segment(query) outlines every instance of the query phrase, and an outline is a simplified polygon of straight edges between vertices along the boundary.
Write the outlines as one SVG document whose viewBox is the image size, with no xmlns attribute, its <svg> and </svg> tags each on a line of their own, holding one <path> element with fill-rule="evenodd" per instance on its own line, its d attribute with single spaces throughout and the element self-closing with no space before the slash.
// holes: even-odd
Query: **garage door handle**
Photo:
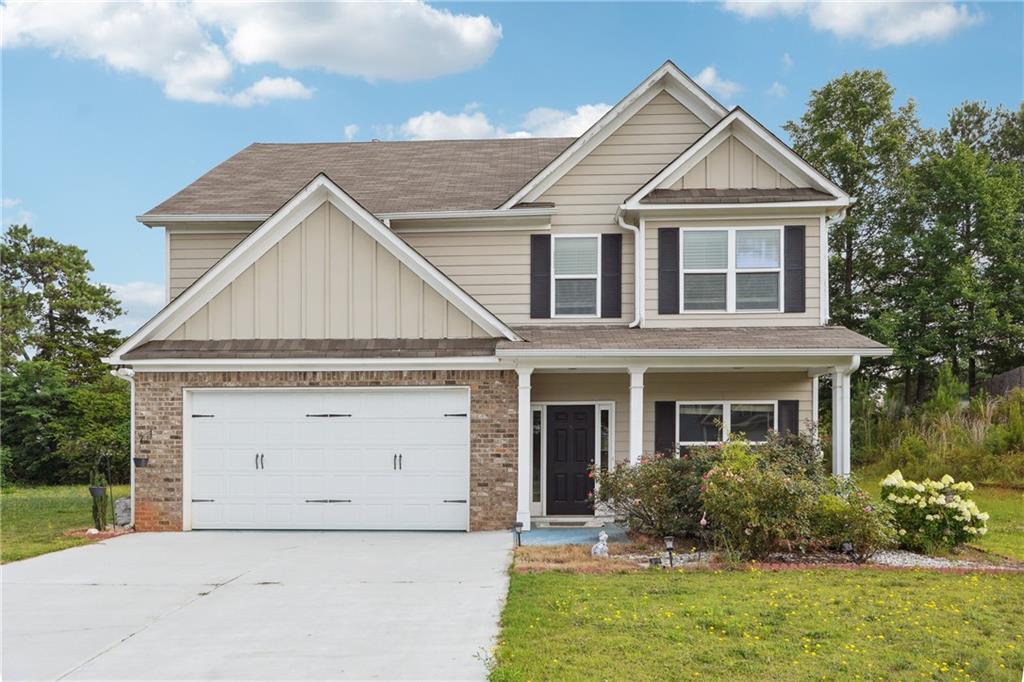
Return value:
<svg viewBox="0 0 1024 682">
<path fill-rule="evenodd" d="M 446 499 L 442 501 L 445 503 L 460 503 L 464 504 L 467 503 L 467 499 Z"/>
<path fill-rule="evenodd" d="M 402 468 L 402 454 L 399 454 L 398 457 L 398 467 L 400 471 Z"/>
<path fill-rule="evenodd" d="M 468 413 L 445 413 L 444 416 L 447 417 L 466 417 Z"/>
<path fill-rule="evenodd" d="M 394 454 L 393 457 L 393 470 L 397 470 L 397 454 Z"/>
</svg>

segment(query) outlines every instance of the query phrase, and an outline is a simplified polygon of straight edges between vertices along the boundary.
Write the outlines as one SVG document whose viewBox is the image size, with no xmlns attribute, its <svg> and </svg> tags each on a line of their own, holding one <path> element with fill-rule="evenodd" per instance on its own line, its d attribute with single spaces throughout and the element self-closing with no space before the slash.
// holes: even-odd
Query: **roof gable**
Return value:
<svg viewBox="0 0 1024 682">
<path fill-rule="evenodd" d="M 774 190 L 811 189 L 828 195 L 832 203 L 843 205 L 850 203 L 850 197 L 838 186 L 804 160 L 794 151 L 738 106 L 625 201 L 625 209 L 639 209 L 643 201 L 656 191 L 664 197 L 668 191 L 757 189 Z"/>
<path fill-rule="evenodd" d="M 521 202 L 537 200 L 548 189 L 659 94 L 664 91 L 670 94 L 708 126 L 712 126 L 728 113 L 726 109 L 669 60 L 634 89 L 575 141 L 502 204 L 497 208 L 504 209 L 510 208 Z"/>
<path fill-rule="evenodd" d="M 329 178 L 321 173 L 281 207 L 256 230 L 248 236 L 178 297 L 164 308 L 111 354 L 107 362 L 120 363 L 122 355 L 145 342 L 170 336 L 252 265 L 275 246 L 299 224 L 327 201 L 380 244 L 403 265 L 418 276 L 443 298 L 488 334 L 514 340 L 519 338 L 511 329 L 467 294 L 371 214 Z"/>
</svg>

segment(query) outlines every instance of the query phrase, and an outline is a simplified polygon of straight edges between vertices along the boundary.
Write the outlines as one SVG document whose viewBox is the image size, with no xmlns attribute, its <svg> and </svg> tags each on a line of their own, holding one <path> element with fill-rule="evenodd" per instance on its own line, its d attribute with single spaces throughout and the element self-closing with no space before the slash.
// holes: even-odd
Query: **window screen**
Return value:
<svg viewBox="0 0 1024 682">
<path fill-rule="evenodd" d="M 684 404 L 679 406 L 679 441 L 685 443 L 716 442 L 722 440 L 723 405 L 719 404 Z"/>
<path fill-rule="evenodd" d="M 780 233 L 777 229 L 770 230 L 737 230 L 736 235 L 736 267 L 740 269 L 775 268 L 780 267 Z"/>
<path fill-rule="evenodd" d="M 748 441 L 766 441 L 768 431 L 775 428 L 774 415 L 775 408 L 773 404 L 751 404 L 733 403 L 731 407 L 731 433 L 743 433 Z"/>
<path fill-rule="evenodd" d="M 702 274 L 686 273 L 683 280 L 683 310 L 726 310 L 726 288 L 727 274 Z"/>
</svg>

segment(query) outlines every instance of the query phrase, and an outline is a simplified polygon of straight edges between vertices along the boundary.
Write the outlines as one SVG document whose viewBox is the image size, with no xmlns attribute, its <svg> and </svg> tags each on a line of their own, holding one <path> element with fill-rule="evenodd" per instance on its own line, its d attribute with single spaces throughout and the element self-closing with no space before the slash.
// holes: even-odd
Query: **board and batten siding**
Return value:
<svg viewBox="0 0 1024 682">
<path fill-rule="evenodd" d="M 795 186 L 771 165 L 734 137 L 728 137 L 690 170 L 684 176 L 668 188 L 675 189 L 747 189 L 751 188 L 766 189 L 791 188 Z"/>
<path fill-rule="evenodd" d="M 707 327 L 806 326 L 820 324 L 820 213 L 781 216 L 775 215 L 758 218 L 686 218 L 649 220 L 645 222 L 646 240 L 644 275 L 645 283 L 644 295 L 646 310 L 645 326 L 655 328 L 688 326 Z M 711 312 L 687 312 L 676 314 L 658 314 L 658 229 L 668 227 L 697 229 L 739 227 L 780 226 L 785 225 L 805 225 L 805 267 L 806 305 L 804 313 L 787 313 L 767 311 Z"/>
<path fill-rule="evenodd" d="M 371 236 L 334 207 L 325 202 L 169 336 L 173 339 L 205 340 L 224 339 L 285 339 L 462 338 L 490 336 L 403 264 Z"/>
<path fill-rule="evenodd" d="M 175 298 L 224 256 L 253 230 L 258 226 L 258 222 L 239 226 L 226 226 L 222 224 L 198 224 L 185 229 L 167 228 L 167 239 L 168 289 L 171 301 Z"/>
<path fill-rule="evenodd" d="M 812 422 L 812 379 L 804 372 L 761 372 L 667 373 L 647 372 L 644 381 L 643 444 L 644 454 L 654 453 L 654 402 L 659 401 L 692 401 L 799 400 L 798 419 L 799 429 L 804 432 Z"/>
</svg>

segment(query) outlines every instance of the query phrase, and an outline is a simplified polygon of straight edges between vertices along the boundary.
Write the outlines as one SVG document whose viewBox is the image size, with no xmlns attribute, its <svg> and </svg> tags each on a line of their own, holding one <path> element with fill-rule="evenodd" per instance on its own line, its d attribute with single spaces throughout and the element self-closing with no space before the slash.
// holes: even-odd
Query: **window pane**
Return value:
<svg viewBox="0 0 1024 682">
<path fill-rule="evenodd" d="M 780 261 L 780 232 L 776 230 L 737 230 L 736 235 L 736 267 L 741 268 L 778 268 Z"/>
<path fill-rule="evenodd" d="M 554 240 L 554 275 L 596 275 L 598 271 L 598 238 L 585 237 L 587 238 L 559 238 Z"/>
<path fill-rule="evenodd" d="M 600 409 L 600 444 L 601 458 L 600 467 L 602 471 L 607 471 L 609 467 L 610 453 L 610 410 L 604 409 Z"/>
<path fill-rule="evenodd" d="M 727 265 L 728 235 L 727 231 L 701 232 L 691 232 L 683 230 L 683 269 L 725 269 Z"/>
<path fill-rule="evenodd" d="M 779 273 L 736 273 L 736 308 L 742 310 L 777 310 L 779 306 Z"/>
<path fill-rule="evenodd" d="M 774 429 L 774 404 L 732 404 L 731 409 L 731 433 L 743 433 L 749 441 L 762 441 L 766 439 L 768 430 Z"/>
<path fill-rule="evenodd" d="M 533 419 L 532 424 L 533 429 L 532 434 L 532 502 L 541 502 L 541 459 L 542 447 L 541 440 L 542 436 L 541 415 L 541 410 L 534 410 L 532 414 Z"/>
<path fill-rule="evenodd" d="M 726 310 L 726 282 L 727 274 L 684 274 L 683 305 L 684 310 Z"/>
<path fill-rule="evenodd" d="M 555 313 L 567 315 L 591 315 L 596 314 L 596 298 L 597 284 L 596 279 L 564 279 L 555 281 Z"/>
<path fill-rule="evenodd" d="M 720 425 L 723 420 L 723 408 L 721 404 L 703 404 L 699 405 L 679 405 L 679 438 L 681 442 L 712 442 L 721 441 L 722 437 Z"/>
</svg>

